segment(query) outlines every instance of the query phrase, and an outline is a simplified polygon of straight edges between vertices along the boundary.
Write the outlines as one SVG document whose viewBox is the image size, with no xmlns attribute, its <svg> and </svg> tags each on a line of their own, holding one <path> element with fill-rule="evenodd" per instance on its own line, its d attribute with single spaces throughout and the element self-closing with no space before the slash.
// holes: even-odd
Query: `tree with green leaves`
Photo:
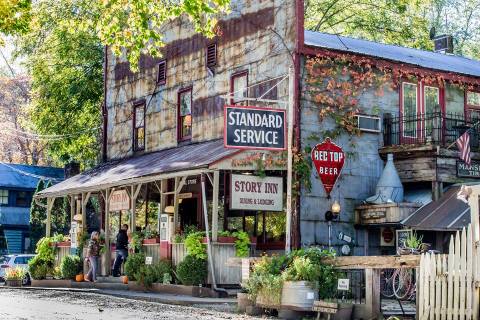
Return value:
<svg viewBox="0 0 480 320">
<path fill-rule="evenodd" d="M 75 159 L 87 167 L 96 164 L 99 151 L 99 142 L 101 118 L 101 106 L 103 94 L 103 47 L 94 30 L 80 30 L 70 28 L 74 24 L 90 18 L 90 14 L 80 8 L 84 1 L 70 0 L 42 0 L 34 3 L 31 10 L 32 18 L 28 31 L 17 40 L 18 55 L 26 56 L 26 66 L 31 76 L 31 116 L 37 133 L 42 135 L 41 139 L 47 143 L 48 154 L 58 163 L 65 163 Z"/>
<path fill-rule="evenodd" d="M 30 17 L 31 0 L 0 0 L 0 34 L 7 35 L 13 35 L 25 32 L 28 28 Z M 4 42 L 0 36 L 0 46 Z"/>
<path fill-rule="evenodd" d="M 44 235 L 45 237 L 47 212 L 46 208 L 47 200 L 45 199 L 40 199 L 32 202 L 30 210 L 30 237 L 32 246 L 34 249 L 36 244 Z M 67 234 L 70 227 L 70 220 L 69 207 L 67 198 L 58 198 L 54 203 L 51 214 L 51 228 L 52 234 Z M 35 192 L 35 194 L 51 186 L 52 185 L 51 181 L 39 180 Z"/>
<path fill-rule="evenodd" d="M 305 0 L 305 29 L 361 38 L 379 42 L 424 49 L 431 49 L 433 45 L 429 38 L 429 22 L 426 14 L 430 1 L 406 0 L 365 0 L 361 1 L 355 0 Z"/>
</svg>

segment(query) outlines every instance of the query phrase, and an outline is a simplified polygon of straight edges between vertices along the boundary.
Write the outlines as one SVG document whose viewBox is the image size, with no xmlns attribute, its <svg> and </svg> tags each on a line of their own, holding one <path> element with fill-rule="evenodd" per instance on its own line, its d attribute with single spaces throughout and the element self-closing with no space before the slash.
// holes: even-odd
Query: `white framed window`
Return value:
<svg viewBox="0 0 480 320">
<path fill-rule="evenodd" d="M 244 98 L 248 97 L 248 71 L 242 71 L 231 76 L 231 94 L 232 98 L 231 100 L 231 104 L 236 104 L 245 101 Z"/>
<path fill-rule="evenodd" d="M 417 118 L 419 113 L 419 108 L 417 96 L 417 83 L 402 82 L 402 98 L 401 105 L 402 127 L 402 136 L 404 137 L 417 138 Z"/>
<path fill-rule="evenodd" d="M 8 205 L 8 198 L 9 194 L 8 190 L 0 189 L 0 205 Z"/>
<path fill-rule="evenodd" d="M 357 116 L 356 114 L 357 120 L 357 126 L 361 131 L 368 132 L 377 133 L 381 132 L 381 118 L 378 116 L 368 115 L 364 115 L 358 114 Z"/>
</svg>

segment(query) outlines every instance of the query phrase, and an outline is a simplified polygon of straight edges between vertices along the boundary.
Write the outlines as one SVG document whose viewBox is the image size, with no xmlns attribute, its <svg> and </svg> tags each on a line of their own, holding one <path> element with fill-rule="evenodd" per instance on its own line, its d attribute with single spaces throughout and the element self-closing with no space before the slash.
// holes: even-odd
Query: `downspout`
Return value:
<svg viewBox="0 0 480 320">
<path fill-rule="evenodd" d="M 104 74 L 103 78 L 104 84 L 104 99 L 102 107 L 102 115 L 103 121 L 102 126 L 103 124 L 102 133 L 102 162 L 106 162 L 107 160 L 107 135 L 108 119 L 107 96 L 107 83 L 108 75 L 107 77 L 108 71 L 108 46 L 104 46 Z"/>
<path fill-rule="evenodd" d="M 300 103 L 300 72 L 301 54 L 304 44 L 304 0 L 296 0 L 295 9 L 296 22 L 295 31 L 296 35 L 295 36 L 294 63 L 294 72 L 295 82 L 294 91 L 295 123 L 294 133 L 296 138 L 294 144 L 298 153 L 301 147 L 301 139 L 300 122 L 301 118 Z M 292 233 L 292 248 L 299 248 L 301 243 L 300 230 L 300 190 L 298 190 L 297 195 L 294 219 L 292 219 L 293 224 Z"/>
</svg>

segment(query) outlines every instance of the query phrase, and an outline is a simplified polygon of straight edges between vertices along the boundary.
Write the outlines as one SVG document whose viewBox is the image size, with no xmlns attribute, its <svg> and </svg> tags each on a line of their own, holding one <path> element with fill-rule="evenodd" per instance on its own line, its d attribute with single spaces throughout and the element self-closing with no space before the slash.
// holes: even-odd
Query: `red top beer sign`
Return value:
<svg viewBox="0 0 480 320">
<path fill-rule="evenodd" d="M 330 138 L 326 138 L 325 141 L 320 144 L 318 144 L 312 149 L 311 156 L 315 167 L 318 173 L 326 191 L 327 195 L 329 195 L 333 188 L 339 176 L 344 164 L 345 159 L 345 155 L 342 149 L 331 141 Z"/>
</svg>

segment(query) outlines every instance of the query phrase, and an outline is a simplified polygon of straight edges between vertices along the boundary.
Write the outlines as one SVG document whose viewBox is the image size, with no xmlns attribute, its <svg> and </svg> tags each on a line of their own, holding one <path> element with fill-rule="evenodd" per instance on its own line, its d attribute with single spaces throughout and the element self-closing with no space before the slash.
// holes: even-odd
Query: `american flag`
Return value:
<svg viewBox="0 0 480 320">
<path fill-rule="evenodd" d="M 464 161 L 467 165 L 471 165 L 470 148 L 470 137 L 468 131 L 467 131 L 459 137 L 456 141 L 457 146 L 459 150 L 459 155 L 460 159 Z"/>
</svg>

